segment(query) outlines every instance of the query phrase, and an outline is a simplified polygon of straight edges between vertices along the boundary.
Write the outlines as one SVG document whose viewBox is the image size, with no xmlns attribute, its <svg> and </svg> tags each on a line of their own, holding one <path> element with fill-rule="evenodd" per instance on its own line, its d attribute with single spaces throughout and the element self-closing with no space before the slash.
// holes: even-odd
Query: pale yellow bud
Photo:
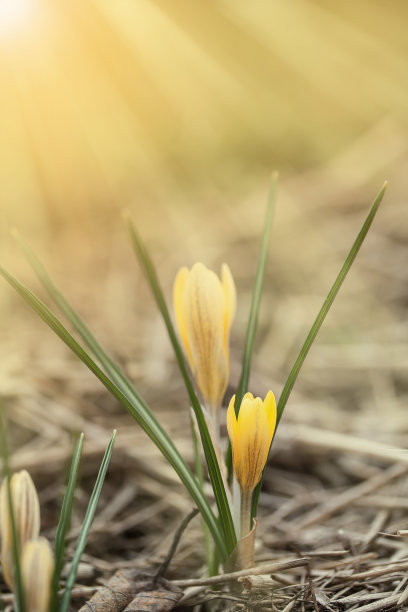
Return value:
<svg viewBox="0 0 408 612">
<path fill-rule="evenodd" d="M 25 606 L 26 612 L 48 612 L 51 593 L 51 586 L 54 568 L 54 560 L 52 551 L 48 541 L 44 538 L 40 538 L 27 542 L 24 546 L 21 557 L 21 571 L 25 597 Z"/>
<path fill-rule="evenodd" d="M 38 496 L 33 482 L 29 474 L 25 469 L 16 473 L 11 477 L 10 486 L 14 517 L 19 549 L 21 551 L 25 543 L 30 540 L 38 537 L 40 526 L 40 513 Z M 13 552 L 12 529 L 9 507 L 7 480 L 5 478 L 0 489 L 0 528 L 1 550 L 1 561 L 4 578 L 10 589 L 13 585 L 14 565 Z"/>
<path fill-rule="evenodd" d="M 213 271 L 208 269 L 201 263 L 196 263 L 190 271 L 184 267 L 179 270 L 174 283 L 174 311 L 181 338 L 190 367 L 199 389 L 207 406 L 214 410 L 220 406 L 227 386 L 229 375 L 229 333 L 235 315 L 236 305 L 236 293 L 234 281 L 228 266 L 223 264 L 221 272 L 221 281 Z"/>
<path fill-rule="evenodd" d="M 231 399 L 227 414 L 227 426 L 233 454 L 233 465 L 235 476 L 242 490 L 246 494 L 252 492 L 260 480 L 268 455 L 276 425 L 277 416 L 275 399 L 273 394 L 270 390 L 263 401 L 260 397 L 254 398 L 250 392 L 245 394 L 240 407 L 238 419 L 235 414 L 235 394 Z"/>
</svg>

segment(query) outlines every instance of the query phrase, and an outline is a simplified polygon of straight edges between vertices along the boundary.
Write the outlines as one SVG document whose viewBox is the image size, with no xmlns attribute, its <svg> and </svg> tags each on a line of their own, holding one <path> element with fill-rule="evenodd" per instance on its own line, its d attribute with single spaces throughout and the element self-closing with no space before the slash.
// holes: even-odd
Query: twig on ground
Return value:
<svg viewBox="0 0 408 612">
<path fill-rule="evenodd" d="M 163 562 L 156 573 L 154 580 L 154 584 L 158 582 L 160 578 L 162 578 L 167 570 L 172 559 L 176 551 L 177 547 L 184 532 L 186 528 L 190 522 L 199 512 L 197 508 L 194 508 L 182 521 L 176 531 L 174 535 L 172 543 L 164 561 Z"/>
<path fill-rule="evenodd" d="M 257 566 L 247 569 L 207 578 L 180 580 L 174 580 L 173 583 L 182 588 L 193 586 L 209 586 L 217 584 L 224 584 L 235 580 L 241 577 L 249 575 L 272 574 L 294 568 L 307 566 L 310 561 L 306 556 L 305 558 L 295 559 L 284 562 L 276 562 L 261 566 Z"/>
</svg>

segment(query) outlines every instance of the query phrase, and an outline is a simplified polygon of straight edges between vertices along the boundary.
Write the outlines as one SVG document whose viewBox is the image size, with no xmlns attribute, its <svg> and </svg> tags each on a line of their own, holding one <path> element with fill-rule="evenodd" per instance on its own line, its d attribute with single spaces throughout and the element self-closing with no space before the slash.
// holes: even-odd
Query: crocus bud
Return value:
<svg viewBox="0 0 408 612">
<path fill-rule="evenodd" d="M 50 545 L 45 538 L 40 538 L 27 542 L 24 546 L 21 557 L 21 570 L 25 599 L 25 606 L 26 612 L 48 612 L 51 593 L 51 585 L 54 568 L 54 560 Z"/>
<path fill-rule="evenodd" d="M 16 473 L 11 477 L 10 486 L 15 525 L 20 553 L 26 541 L 37 538 L 39 534 L 40 524 L 40 513 L 38 496 L 33 482 L 29 474 L 25 469 Z M 13 550 L 12 527 L 10 513 L 8 494 L 7 480 L 4 479 L 0 491 L 0 525 L 1 547 L 1 561 L 4 578 L 11 590 L 13 586 L 14 565 Z"/>
<path fill-rule="evenodd" d="M 230 328 L 235 315 L 236 305 L 236 294 L 235 285 L 229 268 L 225 263 L 221 267 L 221 281 L 214 272 L 208 269 L 201 263 L 196 263 L 189 271 L 185 266 L 179 270 L 174 283 L 174 311 L 181 338 L 190 367 L 199 389 L 206 405 L 214 411 L 220 406 L 227 386 L 229 375 L 229 351 L 228 346 Z"/>
<path fill-rule="evenodd" d="M 254 398 L 251 393 L 246 393 L 243 398 L 237 419 L 235 412 L 235 394 L 229 404 L 227 415 L 227 426 L 233 454 L 233 466 L 236 479 L 243 493 L 251 493 L 260 480 L 267 459 L 275 428 L 277 415 L 275 399 L 273 394 L 270 390 L 263 401 L 260 397 Z"/>
</svg>

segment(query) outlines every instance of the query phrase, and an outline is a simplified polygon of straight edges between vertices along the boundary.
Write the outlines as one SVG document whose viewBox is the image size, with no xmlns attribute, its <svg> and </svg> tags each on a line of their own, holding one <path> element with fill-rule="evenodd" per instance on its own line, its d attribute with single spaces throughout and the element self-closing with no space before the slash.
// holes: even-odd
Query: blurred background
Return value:
<svg viewBox="0 0 408 612">
<path fill-rule="evenodd" d="M 85 223 L 99 224 L 118 217 L 122 208 L 130 205 L 143 223 L 156 222 L 155 210 L 169 222 L 175 211 L 199 205 L 207 198 L 219 207 L 231 206 L 266 187 L 271 169 L 278 169 L 284 179 L 323 165 L 349 186 L 377 188 L 387 176 L 390 180 L 405 148 L 408 112 L 408 87 L 406 22 L 408 11 L 404 0 L 345 2 L 309 0 L 236 2 L 232 0 L 201 2 L 149 0 L 90 0 L 53 3 L 49 0 L 0 0 L 1 98 L 1 170 L 2 228 L 15 224 L 46 239 L 68 227 L 78 235 L 90 233 Z M 338 198 L 338 184 L 330 190 L 332 202 Z M 327 187 L 316 180 L 315 192 Z"/>
<path fill-rule="evenodd" d="M 169 302 L 177 268 L 200 260 L 216 270 L 228 260 L 238 288 L 238 315 L 232 333 L 231 392 L 238 379 L 248 309 L 271 172 L 278 169 L 280 182 L 252 381 L 254 394 L 272 387 L 278 396 L 295 356 L 379 189 L 387 178 L 390 186 L 372 229 L 304 367 L 283 420 L 351 434 L 406 449 L 408 376 L 407 168 L 408 154 L 408 7 L 406 1 L 255 0 L 251 2 L 166 0 L 0 0 L 0 133 L 1 260 L 13 272 L 44 296 L 8 231 L 16 225 L 37 252 L 56 281 L 112 354 L 121 362 L 153 408 L 169 414 L 169 426 L 180 439 L 184 435 L 171 415 L 175 408 L 188 406 L 165 332 L 131 250 L 121 214 L 127 208 L 152 251 Z M 2 354 L 1 389 L 12 420 L 22 428 L 16 466 L 33 462 L 40 471 L 54 470 L 58 462 L 38 460 L 46 449 L 70 449 L 71 429 L 83 429 L 95 440 L 130 419 L 111 403 L 101 387 L 27 308 L 5 283 L 0 284 Z M 385 409 L 389 420 L 378 427 Z"/>
</svg>

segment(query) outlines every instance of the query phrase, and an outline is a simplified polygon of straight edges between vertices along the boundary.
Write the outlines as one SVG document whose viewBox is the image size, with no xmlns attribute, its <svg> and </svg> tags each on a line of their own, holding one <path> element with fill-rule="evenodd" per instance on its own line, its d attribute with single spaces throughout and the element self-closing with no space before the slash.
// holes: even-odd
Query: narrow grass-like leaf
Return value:
<svg viewBox="0 0 408 612">
<path fill-rule="evenodd" d="M 253 350 L 257 327 L 258 318 L 267 261 L 272 223 L 276 197 L 278 174 L 274 173 L 272 177 L 272 183 L 270 189 L 264 226 L 257 267 L 247 328 L 241 374 L 236 394 L 235 409 L 236 416 L 238 416 L 240 406 L 244 395 L 248 390 L 249 381 Z"/>
<path fill-rule="evenodd" d="M 63 500 L 59 521 L 56 532 L 54 549 L 55 559 L 55 565 L 52 583 L 50 611 L 57 610 L 58 596 L 58 591 L 64 560 L 66 537 L 69 528 L 74 497 L 81 456 L 83 444 L 84 434 L 82 433 L 79 438 L 75 447 L 72 459 L 70 471 L 67 485 Z"/>
<path fill-rule="evenodd" d="M 192 497 L 208 525 L 216 545 L 219 549 L 220 555 L 223 560 L 228 557 L 228 553 L 221 530 L 204 494 L 189 468 L 172 441 L 152 413 L 141 397 L 136 394 L 132 396 L 122 387 L 117 384 L 104 373 L 90 356 L 79 344 L 50 310 L 37 296 L 3 268 L 0 266 L 0 273 L 7 281 L 56 334 L 81 360 L 94 374 L 140 425 L 156 445 L 179 476 L 182 482 Z"/>
<path fill-rule="evenodd" d="M 193 415 L 190 413 L 190 428 L 192 437 L 194 456 L 195 474 L 202 489 L 204 485 L 204 473 L 198 437 L 196 432 Z M 207 525 L 201 516 L 202 529 L 207 569 L 210 570 L 212 563 L 212 546 L 211 535 Z"/>
<path fill-rule="evenodd" d="M 225 539 L 226 548 L 231 553 L 236 544 L 236 535 L 227 496 L 218 463 L 216 455 L 200 403 L 195 392 L 188 370 L 167 306 L 154 265 L 146 248 L 137 232 L 131 219 L 127 216 L 126 220 L 132 244 L 141 266 L 149 283 L 168 332 L 175 354 L 197 421 L 209 474 Z"/>
<path fill-rule="evenodd" d="M 279 422 L 300 370 L 321 326 L 335 299 L 339 290 L 351 267 L 369 230 L 379 206 L 383 198 L 386 189 L 387 183 L 385 183 L 375 199 L 367 217 L 359 233 L 348 254 L 340 271 L 327 296 L 310 330 L 286 381 L 278 402 L 277 409 L 277 421 Z"/>
<path fill-rule="evenodd" d="M 273 173 L 271 185 L 268 198 L 267 207 L 263 231 L 256 272 L 250 310 L 247 327 L 240 380 L 237 388 L 234 408 L 237 418 L 243 397 L 248 390 L 253 350 L 257 327 L 258 318 L 266 267 L 272 225 L 276 196 L 278 177 L 278 173 Z M 231 481 L 232 471 L 232 455 L 230 442 L 228 442 L 226 457 L 226 462 L 228 473 L 228 480 Z"/>
<path fill-rule="evenodd" d="M 346 277 L 357 255 L 368 232 L 382 200 L 387 186 L 386 181 L 374 201 L 362 227 L 347 256 L 338 275 L 333 284 L 313 324 L 297 357 L 286 381 L 279 399 L 277 407 L 277 428 L 287 402 L 300 370 L 324 320 L 334 301 L 342 284 Z M 256 516 L 256 512 L 260 489 L 263 480 L 261 480 L 254 492 L 252 511 L 253 516 Z"/>
<path fill-rule="evenodd" d="M 71 593 L 76 577 L 80 560 L 86 545 L 88 535 L 94 519 L 98 503 L 113 450 L 113 447 L 116 435 L 116 429 L 111 438 L 104 455 L 90 500 L 88 506 L 84 520 L 78 539 L 70 570 L 66 582 L 66 586 L 62 596 L 59 608 L 59 612 L 67 612 L 69 608 Z"/>
<path fill-rule="evenodd" d="M 84 340 L 88 347 L 97 358 L 107 373 L 117 386 L 127 393 L 137 402 L 143 401 L 130 381 L 119 367 L 104 350 L 85 323 L 59 290 L 55 285 L 42 263 L 28 244 L 22 237 L 17 230 L 13 230 L 12 234 L 19 244 L 32 268 L 43 285 L 51 297 L 75 328 Z"/>
<path fill-rule="evenodd" d="M 6 426 L 4 420 L 2 407 L 0 404 L 0 443 L 3 462 L 3 474 L 7 484 L 8 509 L 10 516 L 10 521 L 12 536 L 13 557 L 14 569 L 14 574 L 13 578 L 14 584 L 15 603 L 17 612 L 25 612 L 25 600 L 20 561 L 20 557 L 19 544 L 12 498 L 11 489 L 11 472 L 9 464 L 9 453 Z"/>
</svg>

